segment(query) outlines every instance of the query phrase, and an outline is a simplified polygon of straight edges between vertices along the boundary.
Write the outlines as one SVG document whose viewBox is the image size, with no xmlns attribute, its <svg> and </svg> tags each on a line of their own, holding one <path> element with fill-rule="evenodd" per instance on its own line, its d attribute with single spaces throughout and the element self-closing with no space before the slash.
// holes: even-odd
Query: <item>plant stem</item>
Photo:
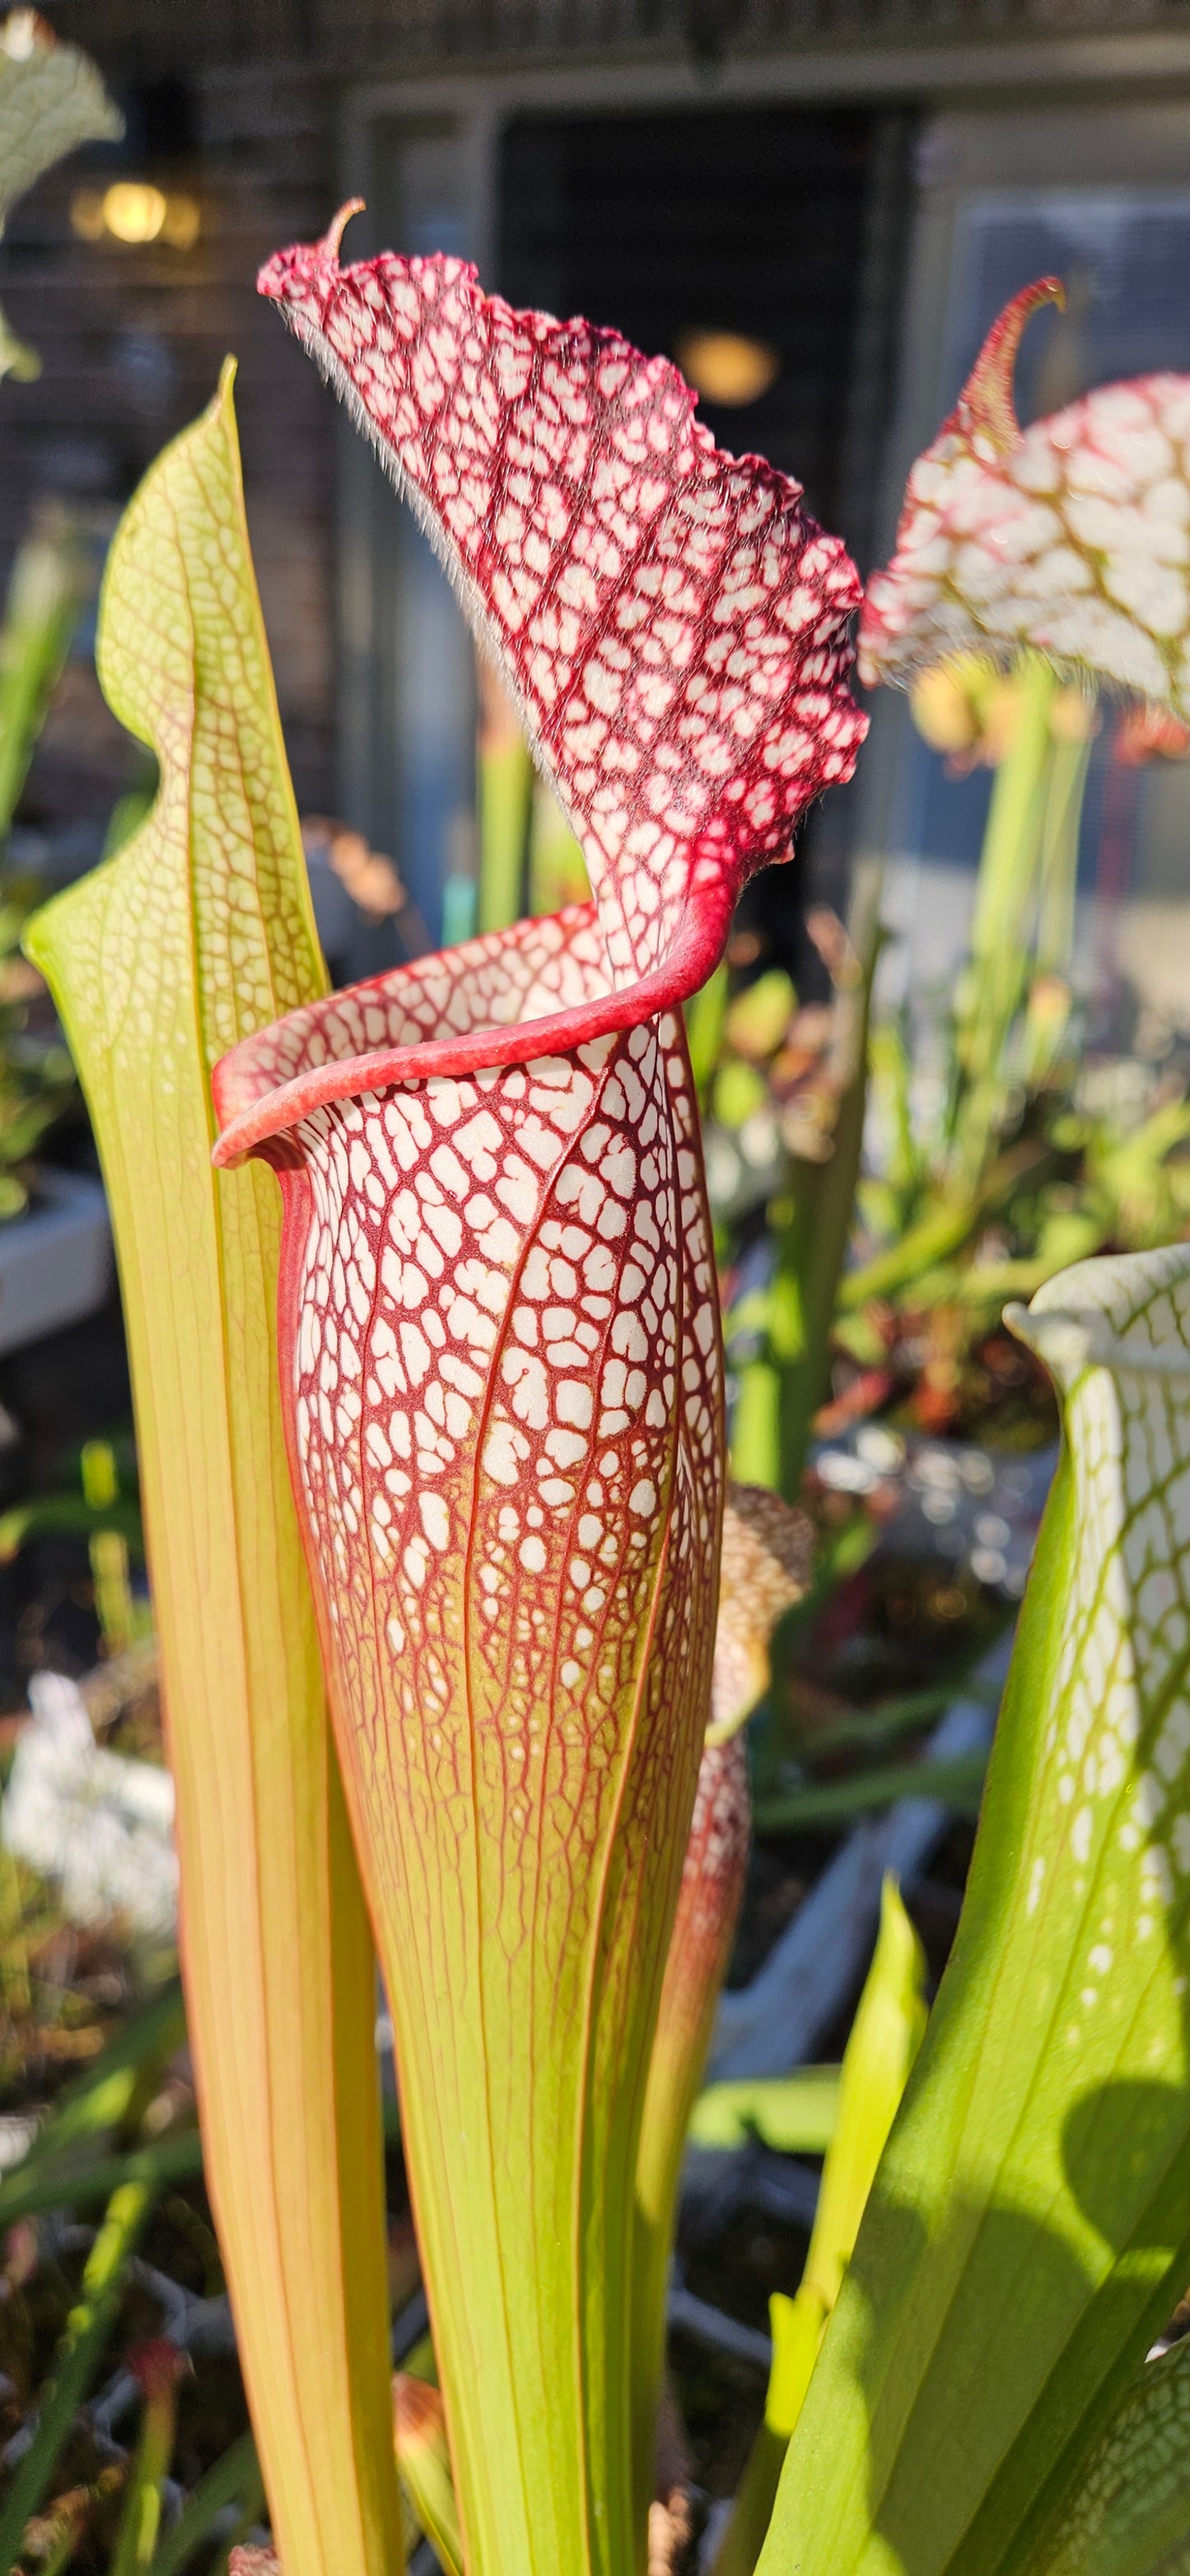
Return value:
<svg viewBox="0 0 1190 2576">
<path fill-rule="evenodd" d="M 551 786 L 538 776 L 532 781 L 528 860 L 528 910 L 534 917 L 552 913 L 570 904 L 590 900 L 590 886 L 582 851 Z"/>
<path fill-rule="evenodd" d="M 869 1262 L 846 1273 L 840 1283 L 838 1301 L 840 1312 L 851 1313 L 878 1298 L 886 1298 L 925 1279 L 926 1274 L 963 1247 L 984 1217 L 1009 1197 L 1023 1178 L 1039 1181 L 1043 1168 L 1054 1161 L 1046 1145 L 1028 1137 L 999 1156 L 972 1188 L 959 1196 L 953 1187 L 947 1188 L 903 1237 Z"/>
<path fill-rule="evenodd" d="M 729 970 L 724 959 L 707 982 L 685 1004 L 684 1011 L 691 1068 L 701 1109 L 705 1112 L 719 1058 L 727 1009 Z"/>
<path fill-rule="evenodd" d="M 795 1276 L 800 1323 L 800 1349 L 783 1368 L 780 1421 L 780 1492 L 792 1502 L 800 1491 L 813 1418 L 829 1393 L 831 1362 L 830 1336 L 852 1226 L 868 1094 L 871 990 L 879 942 L 872 936 L 858 988 L 837 1005 L 851 1018 L 845 1041 L 850 1059 L 850 1074 L 840 1098 L 829 1160 L 816 1164 L 800 1161 L 794 1167 L 793 1214 L 777 1263 L 788 1260 Z"/>
<path fill-rule="evenodd" d="M 398 2467 L 419 2525 L 431 2542 L 444 2576 L 462 2576 L 462 2546 L 442 2398 L 439 2390 L 401 2371 L 394 2381 L 395 2418 Z"/>
<path fill-rule="evenodd" d="M 814 2366 L 826 2314 L 819 2292 L 804 2283 L 794 2300 L 777 2295 L 769 2301 L 774 2353 L 764 2417 L 747 2461 L 730 2520 L 713 2564 L 712 2576 L 752 2576 L 765 2539 L 788 2446 Z"/>
<path fill-rule="evenodd" d="M 1029 900 L 1036 887 L 1036 857 L 1041 837 L 1051 740 L 1048 714 L 1058 686 L 1056 672 L 1041 656 L 1024 656 L 1014 672 L 1019 692 L 1019 713 L 1013 741 L 996 769 L 980 861 L 971 931 L 971 956 L 978 971 L 995 977 L 1002 969 L 1005 955 L 1018 947 Z"/>
<path fill-rule="evenodd" d="M 59 512 L 19 546 L 13 565 L 0 640 L 0 838 L 6 838 L 42 724 L 49 696 L 64 662 L 80 612 L 85 589 L 85 565 L 79 538 Z"/>
<path fill-rule="evenodd" d="M 156 2189 L 202 2172 L 202 2152 L 199 2131 L 194 2127 L 175 2138 L 98 2159 L 74 2171 L 57 2165 L 41 2166 L 23 2182 L 24 2165 L 6 2185 L 0 2201 L 0 2227 L 6 2227 L 20 2220 L 62 2206 L 77 2208 L 109 2195 L 119 2187 L 134 2185 Z"/>
<path fill-rule="evenodd" d="M 979 868 L 971 935 L 971 960 L 957 1017 L 956 1052 L 960 1074 L 953 1128 L 953 1162 L 962 1183 L 971 1188 L 983 1167 L 1002 1098 L 1003 1047 L 1027 979 L 1029 957 L 1025 934 L 1029 909 L 1036 901 L 1041 843 L 1053 746 L 1048 719 L 1058 680 L 1048 663 L 1028 656 L 1017 667 L 1019 710 L 1014 738 L 995 774 Z"/>
<path fill-rule="evenodd" d="M 1035 960 L 1036 972 L 1069 975 L 1074 946 L 1075 904 L 1081 818 L 1091 749 L 1090 734 L 1086 740 L 1056 743 L 1052 753 L 1042 835 L 1040 895 Z"/>
<path fill-rule="evenodd" d="M 185 2041 L 185 2022 L 180 1985 L 174 1980 L 135 2013 L 86 2072 L 65 2089 L 55 2109 L 17 2166 L 0 2183 L 0 2230 L 37 2206 L 52 2206 L 67 2195 L 59 2180 L 53 2200 L 32 2204 L 26 2196 L 73 2147 L 116 2129 L 128 2117 L 138 2091 Z M 100 2183 L 98 2196 L 114 2187 L 120 2176 L 113 2170 L 110 2180 Z"/>
<path fill-rule="evenodd" d="M 973 1814 L 978 1810 L 987 1756 L 983 1751 L 911 1764 L 883 1766 L 838 1783 L 819 1784 L 756 1804 L 754 1821 L 757 1832 L 790 1831 L 801 1828 L 827 1830 L 853 1816 L 889 1806 L 906 1797 L 938 1799 L 960 1813 Z"/>
<path fill-rule="evenodd" d="M 160 2527 L 162 2485 L 172 2462 L 177 2430 L 176 2377 L 178 2362 L 176 2356 L 172 2368 L 158 2371 L 146 2392 L 140 2436 L 133 2460 L 108 2576 L 146 2576 L 154 2555 Z"/>
<path fill-rule="evenodd" d="M 215 2521 L 228 2505 L 239 2500 L 252 2513 L 259 2511 L 264 2499 L 253 2436 L 247 2431 L 212 2466 L 189 2495 L 176 2521 L 161 2539 L 151 2563 L 150 2576 L 182 2576 L 182 2572 L 203 2545 Z"/>
<path fill-rule="evenodd" d="M 41 2504 L 79 2405 L 89 2385 L 117 2312 L 126 2266 L 151 2207 L 153 2192 L 147 2182 L 124 2183 L 114 2192 L 84 2268 L 79 2304 L 71 2311 L 47 2382 L 42 2386 L 34 2437 L 19 2463 L 0 2512 L 0 2567 L 8 2571 L 20 2554 L 26 2524 Z"/>
<path fill-rule="evenodd" d="M 829 1393 L 832 1329 L 853 1220 L 868 1094 L 871 992 L 880 942 L 875 883 L 863 888 L 849 979 L 836 985 L 836 1033 L 832 1048 L 838 1105 L 828 1155 L 823 1161 L 794 1157 L 787 1200 L 769 1211 L 776 1242 L 775 1267 L 765 1300 L 767 1348 L 741 1370 L 732 1433 L 732 1472 L 739 1481 L 768 1485 L 793 1502 L 799 1493 L 814 1414 Z M 708 1006 L 709 986 L 698 1002 Z"/>
<path fill-rule="evenodd" d="M 757 1357 L 747 1361 L 739 1372 L 731 1433 L 731 1473 L 737 1482 L 779 1490 L 781 1475 L 780 1425 L 781 1409 L 780 1372 L 768 1358 Z"/>
<path fill-rule="evenodd" d="M 477 926 L 481 933 L 508 927 L 522 915 L 534 771 L 515 706 L 492 667 L 480 656 L 477 662 L 480 708 L 477 756 L 479 847 Z"/>
<path fill-rule="evenodd" d="M 838 1304 L 842 1313 L 853 1313 L 875 1299 L 888 1297 L 914 1280 L 918 1275 L 957 1252 L 970 1237 L 983 1211 L 984 1201 L 979 1195 L 958 1199 L 948 1194 L 885 1252 L 847 1273 L 840 1282 Z"/>
</svg>

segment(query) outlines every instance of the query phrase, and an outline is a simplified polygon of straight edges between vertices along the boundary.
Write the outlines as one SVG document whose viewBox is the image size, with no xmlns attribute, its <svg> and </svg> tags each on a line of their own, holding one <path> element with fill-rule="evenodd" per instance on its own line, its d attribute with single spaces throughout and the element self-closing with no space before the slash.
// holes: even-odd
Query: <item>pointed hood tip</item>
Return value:
<svg viewBox="0 0 1190 2576">
<path fill-rule="evenodd" d="M 321 253 L 329 260 L 338 263 L 343 235 L 349 221 L 356 215 L 366 210 L 366 200 L 356 195 L 344 202 L 339 208 L 319 246 Z"/>
<path fill-rule="evenodd" d="M 983 435 L 1000 455 L 1014 448 L 1021 434 L 1015 408 L 1014 389 L 1015 362 L 1024 330 L 1033 313 L 1048 302 L 1064 311 L 1067 299 L 1062 279 L 1049 274 L 1020 289 L 992 324 L 956 405 L 953 421 L 971 436 Z"/>
<path fill-rule="evenodd" d="M 323 237 L 316 242 L 292 245 L 276 252 L 261 266 L 256 279 L 257 292 L 268 299 L 279 302 L 292 300 L 296 282 L 308 283 L 312 275 L 328 268 L 338 270 L 343 235 L 352 216 L 365 211 L 366 200 L 354 196 L 340 206 Z"/>
</svg>

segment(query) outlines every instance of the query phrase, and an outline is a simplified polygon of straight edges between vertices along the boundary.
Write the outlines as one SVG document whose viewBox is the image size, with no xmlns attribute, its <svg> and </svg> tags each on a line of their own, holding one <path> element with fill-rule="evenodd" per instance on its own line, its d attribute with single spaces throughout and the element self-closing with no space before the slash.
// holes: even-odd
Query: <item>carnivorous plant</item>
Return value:
<svg viewBox="0 0 1190 2576">
<path fill-rule="evenodd" d="M 662 2370 L 661 2291 L 682 2137 L 738 1897 L 747 1808 L 737 1722 L 764 1677 L 754 1640 L 725 1637 L 708 1748 L 724 1479 L 721 1343 L 694 1092 L 680 1006 L 716 968 L 743 879 L 782 854 L 807 800 L 850 771 L 864 725 L 846 690 L 855 574 L 782 475 L 717 452 L 674 368 L 585 323 L 512 312 L 451 257 L 339 264 L 342 215 L 324 241 L 270 261 L 260 282 L 346 398 L 439 548 L 581 845 L 594 898 L 328 996 L 322 988 L 242 518 L 229 388 L 150 474 L 115 545 L 101 657 L 109 692 L 162 760 L 156 811 L 118 857 L 46 911 L 32 942 L 60 997 L 100 1133 L 120 1243 L 179 1797 L 187 1978 L 210 2167 L 273 2519 L 288 2576 L 387 2570 L 399 2561 L 383 2330 L 371 1962 L 343 1803 L 396 2025 L 403 2134 L 442 2399 L 397 2390 L 397 2440 L 446 2557 L 479 2576 L 641 2576 Z M 901 1991 L 890 2048 L 872 2002 L 834 2100 L 840 2119 L 794 2359 L 749 2491 L 762 2521 L 782 2444 L 794 2432 L 761 2564 L 767 2576 L 1051 2576 L 1070 2497 L 1096 2532 L 1111 2463 L 1148 2457 L 1165 2415 L 1132 2382 L 1190 2264 L 1190 2142 L 1185 2087 L 1190 1487 L 1185 1420 L 1190 1249 L 1068 1272 L 1018 1322 L 1062 1385 L 1069 1437 L 1025 1614 L 961 1936 L 850 2255 L 859 2210 L 921 2028 L 914 1940 L 887 1899 Z M 1010 436 L 989 395 L 959 477 L 967 493 Z M 868 2055 L 880 2074 L 880 2131 L 851 2117 Z M 773 1607 L 800 1573 L 778 1543 L 760 1589 Z M 760 2531 L 750 2509 L 732 2525 L 730 2564 L 753 2564 Z M 871 633 L 902 632 L 888 586 Z M 324 1723 L 315 1623 L 338 1759 Z"/>
<path fill-rule="evenodd" d="M 397 2030 L 404 2132 L 470 2570 L 628 2569 L 644 2544 L 632 2401 L 634 2186 L 644 2089 L 707 1719 L 723 1475 L 719 1323 L 695 1107 L 678 1005 L 717 964 L 740 883 L 784 851 L 806 800 L 849 769 L 864 725 L 846 690 L 854 572 L 781 475 L 717 452 L 677 371 L 605 331 L 509 310 L 459 260 L 391 257 L 340 268 L 341 217 L 325 242 L 279 255 L 260 281 L 359 416 L 448 563 L 476 631 L 515 692 L 536 751 L 582 844 L 595 901 L 503 931 L 300 1011 L 234 1050 L 215 1073 L 220 1164 L 263 1153 L 282 1181 L 281 1386 L 354 1831 Z"/>
<path fill-rule="evenodd" d="M 152 471 L 117 540 L 105 590 L 100 664 L 112 701 L 159 754 L 164 784 L 152 817 L 108 865 L 44 914 L 30 943 L 58 993 L 99 1132 L 119 1236 L 179 1802 L 185 1960 L 207 2150 L 275 2529 L 288 2572 L 394 2563 L 390 2429 L 380 2435 L 375 2082 L 364 2062 L 372 1983 L 321 1716 L 278 1438 L 274 1368 L 356 1843 L 397 2030 L 403 2124 L 470 2575 L 641 2565 L 661 2354 L 638 2335 L 637 2143 L 709 1709 L 723 1489 L 721 1342 L 681 1002 L 715 965 L 742 878 L 784 852 L 807 800 L 850 770 L 864 725 L 846 690 L 855 573 L 783 476 L 718 454 L 677 372 L 610 333 L 509 312 L 450 259 L 338 267 L 338 225 L 326 243 L 274 261 L 262 282 L 339 374 L 443 550 L 581 840 L 596 899 L 323 1000 L 243 529 L 229 390 Z M 707 2011 L 677 1978 L 677 2101 L 696 2083 Z M 259 1153 L 282 1177 L 279 1350 L 273 1346 L 274 1182 L 237 1164 Z M 739 1868 L 708 1918 L 706 1979 L 721 1974 Z M 667 2147 L 645 2224 L 664 2233 L 676 2169 Z M 740 1810 L 739 1748 L 707 1756 Z M 211 1067 L 222 1133 L 210 1173 Z"/>
</svg>

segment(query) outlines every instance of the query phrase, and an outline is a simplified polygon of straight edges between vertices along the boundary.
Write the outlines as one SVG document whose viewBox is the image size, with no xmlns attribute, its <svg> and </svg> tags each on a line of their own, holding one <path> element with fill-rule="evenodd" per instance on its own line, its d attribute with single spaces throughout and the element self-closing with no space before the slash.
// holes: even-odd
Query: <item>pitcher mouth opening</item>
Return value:
<svg viewBox="0 0 1190 2576">
<path fill-rule="evenodd" d="M 705 981 L 723 948 L 731 905 L 725 889 L 723 905 L 688 906 L 665 958 L 632 986 L 614 986 L 595 905 L 578 905 L 543 920 L 528 920 L 400 967 L 302 1008 L 238 1044 L 215 1066 L 212 1088 L 220 1132 L 211 1157 L 217 1168 L 230 1168 L 268 1147 L 317 1110 L 343 1100 L 440 1077 L 475 1075 L 562 1054 L 629 1030 L 680 1006 Z M 470 1026 L 443 1025 L 446 1003 L 478 985 L 485 969 L 517 966 L 528 1014 L 474 1018 Z M 406 998 L 440 989 L 435 1030 L 362 1046 L 368 1019 L 397 1014 Z M 546 999 L 550 979 L 581 986 L 553 1010 L 532 1006 Z M 481 1009 L 494 998 L 474 989 L 468 998 Z M 516 1004 L 516 974 L 500 998 Z"/>
</svg>

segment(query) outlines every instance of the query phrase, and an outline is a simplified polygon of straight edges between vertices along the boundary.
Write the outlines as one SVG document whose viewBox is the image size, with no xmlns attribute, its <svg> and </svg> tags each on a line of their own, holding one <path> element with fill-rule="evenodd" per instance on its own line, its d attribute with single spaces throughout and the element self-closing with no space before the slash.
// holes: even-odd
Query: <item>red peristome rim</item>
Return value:
<svg viewBox="0 0 1190 2576">
<path fill-rule="evenodd" d="M 231 1168 L 298 1125 L 320 1106 L 407 1083 L 469 1074 L 570 1052 L 603 1036 L 629 1030 L 684 1002 L 708 978 L 724 949 L 733 904 L 726 885 L 705 895 L 697 911 L 688 909 L 664 962 L 633 987 L 615 990 L 564 1011 L 499 1027 L 474 1029 L 457 1038 L 426 1041 L 322 1063 L 262 1092 L 257 1100 L 222 1123 L 232 1067 L 241 1082 L 281 1021 L 241 1042 L 214 1069 L 212 1085 L 215 1110 L 223 1129 L 211 1153 L 216 1168 Z M 378 985 L 390 980 L 387 974 L 371 980 Z"/>
</svg>

